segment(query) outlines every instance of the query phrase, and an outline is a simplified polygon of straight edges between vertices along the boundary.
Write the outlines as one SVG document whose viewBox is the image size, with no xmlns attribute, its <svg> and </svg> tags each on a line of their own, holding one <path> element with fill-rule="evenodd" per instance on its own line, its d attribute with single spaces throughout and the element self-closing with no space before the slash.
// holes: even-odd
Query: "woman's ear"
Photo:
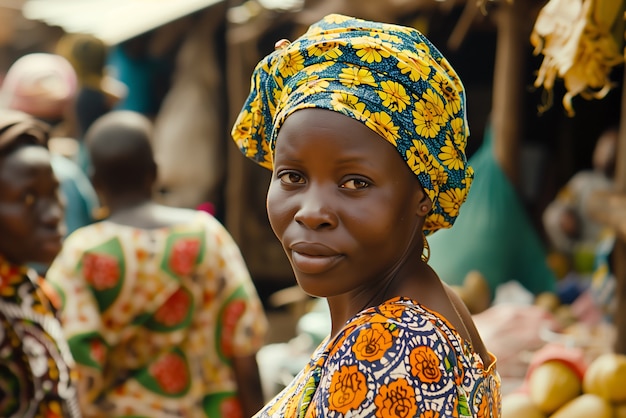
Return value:
<svg viewBox="0 0 626 418">
<path fill-rule="evenodd" d="M 432 202 L 427 193 L 423 193 L 421 200 L 419 202 L 417 214 L 418 216 L 425 217 L 431 210 L 433 205 Z"/>
</svg>

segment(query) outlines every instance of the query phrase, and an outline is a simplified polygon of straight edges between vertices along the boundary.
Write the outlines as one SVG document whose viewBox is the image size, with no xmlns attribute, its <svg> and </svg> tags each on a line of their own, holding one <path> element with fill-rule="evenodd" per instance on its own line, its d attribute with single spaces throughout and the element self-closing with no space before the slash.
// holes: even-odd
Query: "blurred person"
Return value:
<svg viewBox="0 0 626 418">
<path fill-rule="evenodd" d="M 64 218 L 67 235 L 82 226 L 92 223 L 94 219 L 94 212 L 99 206 L 96 194 L 88 178 L 73 160 L 65 155 L 60 146 L 55 148 L 55 144 L 73 143 L 73 139 L 61 140 L 55 135 L 64 135 L 62 126 L 70 116 L 76 94 L 77 82 L 75 71 L 69 62 L 59 55 L 44 53 L 34 53 L 22 56 L 11 65 L 0 87 L 0 108 L 23 111 L 51 125 L 51 136 L 50 145 L 52 156 L 52 166 L 60 182 L 61 190 L 65 200 L 65 214 Z"/>
<path fill-rule="evenodd" d="M 5 109 L 0 114 L 0 344 L 0 417 L 80 417 L 72 369 L 74 363 L 52 304 L 42 291 L 43 283 L 34 270 L 28 267 L 29 263 L 49 264 L 61 249 L 63 208 L 59 196 L 59 185 L 52 168 L 52 156 L 47 147 L 49 126 L 24 113 Z"/>
<path fill-rule="evenodd" d="M 612 127 L 603 131 L 597 140 L 592 157 L 592 169 L 580 171 L 573 176 L 559 191 L 553 201 L 548 204 L 542 216 L 542 221 L 551 246 L 555 251 L 568 257 L 575 270 L 584 273 L 589 273 L 593 267 L 593 260 L 595 249 L 601 238 L 603 226 L 591 218 L 588 212 L 588 206 L 594 192 L 612 190 L 614 183 L 614 177 L 618 136 L 617 128 Z"/>
<path fill-rule="evenodd" d="M 255 354 L 263 344 L 267 324 L 262 306 L 238 248 L 224 227 L 205 211 L 164 206 L 152 200 L 157 170 L 150 143 L 152 124 L 144 115 L 129 111 L 113 111 L 97 120 L 88 131 L 85 140 L 93 167 L 93 184 L 111 214 L 107 219 L 78 230 L 65 241 L 63 249 L 47 273 L 47 279 L 59 293 L 61 320 L 72 351 L 78 364 L 79 396 L 83 414 L 88 417 L 146 416 L 151 417 L 249 417 L 263 405 L 263 396 Z"/>
<path fill-rule="evenodd" d="M 57 42 L 57 53 L 67 59 L 73 67 L 76 73 L 78 86 L 72 114 L 75 118 L 76 132 L 79 148 L 76 160 L 85 173 L 89 173 L 89 164 L 83 139 L 85 133 L 94 121 L 113 109 L 127 94 L 127 88 L 124 84 L 107 74 L 106 65 L 109 49 L 107 45 L 99 38 L 89 34 L 66 34 Z"/>
</svg>

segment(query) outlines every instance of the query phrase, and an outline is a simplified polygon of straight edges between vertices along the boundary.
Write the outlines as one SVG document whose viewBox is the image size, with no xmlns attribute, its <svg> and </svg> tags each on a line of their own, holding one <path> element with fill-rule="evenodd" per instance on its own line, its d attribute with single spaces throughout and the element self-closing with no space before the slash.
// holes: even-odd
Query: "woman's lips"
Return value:
<svg viewBox="0 0 626 418">
<path fill-rule="evenodd" d="M 299 271 L 306 274 L 317 274 L 325 272 L 335 266 L 343 257 L 343 255 L 322 244 L 312 243 L 297 243 L 290 246 L 293 266 Z"/>
</svg>

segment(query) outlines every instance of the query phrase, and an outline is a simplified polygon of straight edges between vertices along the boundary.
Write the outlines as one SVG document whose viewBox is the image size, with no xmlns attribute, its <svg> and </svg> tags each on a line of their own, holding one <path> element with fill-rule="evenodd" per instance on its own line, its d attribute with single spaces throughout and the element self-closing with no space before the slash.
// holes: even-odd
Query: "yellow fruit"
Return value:
<svg viewBox="0 0 626 418">
<path fill-rule="evenodd" d="M 562 362 L 553 360 L 541 364 L 533 370 L 529 378 L 529 396 L 533 403 L 544 413 L 549 414 L 555 411 L 562 406 L 582 393 L 582 382 L 574 370 Z"/>
<path fill-rule="evenodd" d="M 472 270 L 467 273 L 464 279 L 463 286 L 464 301 L 472 314 L 477 314 L 489 308 L 492 296 L 490 287 L 486 279 L 482 273 L 476 270 Z"/>
<path fill-rule="evenodd" d="M 514 393 L 503 396 L 502 401 L 502 418 L 546 418 L 546 415 L 543 413 L 533 404 L 528 395 L 521 393 Z"/>
<path fill-rule="evenodd" d="M 550 292 L 542 292 L 536 296 L 534 303 L 536 305 L 544 308 L 550 312 L 555 312 L 561 304 L 561 302 L 557 294 Z"/>
<path fill-rule="evenodd" d="M 626 401 L 626 355 L 614 353 L 607 353 L 601 355 L 591 362 L 587 370 L 583 379 L 583 392 L 597 395 L 611 402 L 618 403 Z"/>
<path fill-rule="evenodd" d="M 596 395 L 590 394 L 583 394 L 570 401 L 556 411 L 550 418 L 613 418 L 613 413 L 611 404 L 604 399 Z"/>
</svg>

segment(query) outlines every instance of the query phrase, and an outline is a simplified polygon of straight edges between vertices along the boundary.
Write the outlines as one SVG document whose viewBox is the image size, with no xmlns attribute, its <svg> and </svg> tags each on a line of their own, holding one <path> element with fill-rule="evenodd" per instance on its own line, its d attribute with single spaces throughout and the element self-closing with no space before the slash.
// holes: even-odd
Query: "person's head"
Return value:
<svg viewBox="0 0 626 418">
<path fill-rule="evenodd" d="M 61 249 L 63 208 L 60 199 L 59 184 L 53 172 L 50 153 L 47 148 L 48 126 L 29 115 L 18 111 L 3 110 L 0 114 L 0 255 L 13 263 L 22 264 L 34 262 L 49 264 Z"/>
<path fill-rule="evenodd" d="M 613 178 L 615 173 L 617 148 L 618 142 L 618 129 L 613 127 L 605 130 L 599 137 L 594 148 L 592 165 L 594 169 L 603 173 L 609 178 Z"/>
<path fill-rule="evenodd" d="M 151 145 L 152 125 L 149 119 L 137 112 L 120 110 L 111 112 L 97 119 L 87 132 L 85 138 L 87 148 L 92 166 L 91 178 L 94 186 L 106 203 L 107 199 L 113 196 L 133 196 L 137 198 L 150 199 L 152 192 L 152 188 L 156 178 L 156 164 L 154 159 Z"/>
<path fill-rule="evenodd" d="M 46 53 L 31 53 L 23 56 L 14 62 L 7 72 L 0 89 L 0 107 L 21 111 L 51 123 L 55 123 L 65 118 L 76 95 L 77 89 L 77 81 L 76 74 L 71 64 L 64 58 L 58 55 Z"/>
<path fill-rule="evenodd" d="M 92 85 L 99 88 L 105 73 L 105 69 L 108 51 L 108 47 L 101 39 L 89 34 L 66 34 L 61 38 L 57 44 L 57 50 L 58 54 L 66 58 L 71 63 L 75 70 L 80 84 Z"/>
<path fill-rule="evenodd" d="M 295 269 L 319 272 L 330 267 L 323 263 L 352 258 L 351 267 L 375 275 L 413 255 L 411 248 L 422 249 L 422 236 L 452 226 L 471 184 L 473 173 L 466 160 L 465 147 L 469 132 L 466 121 L 464 89 L 454 70 L 440 53 L 422 34 L 411 28 L 365 21 L 338 15 L 330 15 L 311 27 L 307 33 L 293 42 L 279 42 L 277 50 L 258 64 L 252 77 L 253 84 L 250 95 L 233 128 L 233 138 L 244 154 L 274 172 L 267 201 L 270 220 Z M 300 253 L 292 248 L 295 244 L 307 247 Z M 317 257 L 301 257 L 305 253 Z"/>
</svg>

